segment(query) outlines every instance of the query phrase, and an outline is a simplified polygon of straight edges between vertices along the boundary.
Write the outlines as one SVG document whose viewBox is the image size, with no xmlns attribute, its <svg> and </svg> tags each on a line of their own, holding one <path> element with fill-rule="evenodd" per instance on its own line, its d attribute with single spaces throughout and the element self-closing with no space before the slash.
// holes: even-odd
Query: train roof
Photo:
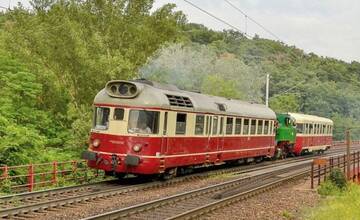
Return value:
<svg viewBox="0 0 360 220">
<path fill-rule="evenodd" d="M 318 123 L 329 124 L 333 125 L 333 121 L 331 119 L 323 117 L 316 116 L 314 115 L 310 115 L 298 113 L 287 113 L 294 118 L 295 118 L 297 124 L 298 123 Z"/>
<path fill-rule="evenodd" d="M 272 119 L 276 119 L 276 115 L 272 109 L 261 104 L 251 103 L 243 101 L 208 95 L 178 89 L 176 86 L 157 83 L 145 80 L 126 81 L 120 80 L 115 80 L 109 82 L 96 96 L 94 100 L 94 105 L 113 105 L 137 107 L 169 109 L 169 110 L 184 111 L 207 113 L 234 115 L 255 118 Z M 127 83 L 135 85 L 139 90 L 136 96 L 123 98 L 111 94 L 111 89 L 108 88 L 109 85 L 117 83 Z"/>
</svg>

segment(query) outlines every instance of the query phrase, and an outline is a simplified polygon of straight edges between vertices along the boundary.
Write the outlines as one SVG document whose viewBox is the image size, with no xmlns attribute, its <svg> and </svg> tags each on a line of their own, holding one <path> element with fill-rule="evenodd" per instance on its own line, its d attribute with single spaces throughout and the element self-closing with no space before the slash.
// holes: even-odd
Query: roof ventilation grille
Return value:
<svg viewBox="0 0 360 220">
<path fill-rule="evenodd" d="M 190 99 L 187 97 L 171 95 L 166 94 L 168 95 L 166 95 L 169 101 L 169 104 L 172 106 L 186 107 L 193 108 L 193 105 Z"/>
</svg>

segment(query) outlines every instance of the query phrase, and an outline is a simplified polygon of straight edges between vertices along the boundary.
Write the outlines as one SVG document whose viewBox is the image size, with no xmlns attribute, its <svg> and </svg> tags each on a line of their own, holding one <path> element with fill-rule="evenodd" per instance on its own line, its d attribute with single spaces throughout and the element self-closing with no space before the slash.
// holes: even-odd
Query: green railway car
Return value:
<svg viewBox="0 0 360 220">
<path fill-rule="evenodd" d="M 277 117 L 278 125 L 276 131 L 276 138 L 277 152 L 275 156 L 278 157 L 285 157 L 292 152 L 295 145 L 296 137 L 296 128 L 295 119 L 288 114 L 286 113 L 277 113 Z"/>
</svg>

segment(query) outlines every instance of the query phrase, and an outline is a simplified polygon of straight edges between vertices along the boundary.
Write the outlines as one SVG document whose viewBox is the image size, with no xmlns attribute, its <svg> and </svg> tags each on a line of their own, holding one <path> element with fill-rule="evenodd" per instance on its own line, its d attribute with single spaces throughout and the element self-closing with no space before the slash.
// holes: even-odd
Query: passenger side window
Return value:
<svg viewBox="0 0 360 220">
<path fill-rule="evenodd" d="M 119 108 L 115 108 L 113 118 L 115 120 L 123 120 L 124 116 L 124 109 Z"/>
<path fill-rule="evenodd" d="M 258 120 L 258 125 L 257 134 L 263 134 L 263 120 Z"/>
<path fill-rule="evenodd" d="M 220 117 L 220 130 L 219 134 L 222 135 L 223 133 L 224 121 L 224 117 Z"/>
<path fill-rule="evenodd" d="M 256 126 L 257 122 L 256 119 L 251 119 L 251 126 L 250 131 L 251 129 L 250 134 L 256 134 Z"/>
<path fill-rule="evenodd" d="M 213 134 L 212 132 L 213 135 L 217 135 L 218 120 L 218 118 L 219 117 L 215 116 L 213 118 Z"/>
<path fill-rule="evenodd" d="M 243 132 L 243 134 L 248 135 L 249 133 L 249 119 L 244 119 Z"/>
<path fill-rule="evenodd" d="M 309 134 L 312 134 L 313 132 L 313 124 L 309 124 Z"/>
<path fill-rule="evenodd" d="M 235 123 L 235 134 L 241 134 L 241 120 L 243 119 L 239 118 L 236 118 Z"/>
<path fill-rule="evenodd" d="M 230 136 L 233 132 L 233 118 L 227 117 L 226 120 L 226 134 L 230 134 Z"/>
<path fill-rule="evenodd" d="M 205 116 L 203 115 L 196 115 L 195 130 L 195 135 L 203 135 L 204 133 L 205 120 Z"/>
<path fill-rule="evenodd" d="M 317 124 L 317 134 L 320 134 L 320 124 Z"/>
<path fill-rule="evenodd" d="M 210 135 L 211 134 L 212 126 L 212 117 L 210 116 L 208 116 L 207 123 L 207 130 L 206 131 L 207 135 Z"/>
<path fill-rule="evenodd" d="M 267 135 L 269 134 L 269 121 L 266 120 L 264 123 L 264 134 Z"/>
<path fill-rule="evenodd" d="M 296 126 L 296 129 L 297 133 L 303 133 L 304 125 L 305 124 L 299 124 L 299 122 Z"/>
<path fill-rule="evenodd" d="M 177 113 L 176 122 L 176 134 L 185 134 L 186 132 L 186 126 L 187 114 L 179 113 Z"/>
</svg>

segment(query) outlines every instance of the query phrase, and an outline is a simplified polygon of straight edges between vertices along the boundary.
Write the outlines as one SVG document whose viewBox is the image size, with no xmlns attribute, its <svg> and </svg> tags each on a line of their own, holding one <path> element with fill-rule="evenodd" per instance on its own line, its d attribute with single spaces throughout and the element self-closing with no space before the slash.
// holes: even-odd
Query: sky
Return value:
<svg viewBox="0 0 360 220">
<path fill-rule="evenodd" d="M 308 53 L 312 52 L 319 55 L 340 59 L 348 62 L 355 61 L 360 62 L 360 30 L 359 26 L 360 18 L 360 0 L 248 0 L 228 0 L 233 4 L 239 8 L 252 18 L 278 36 L 282 42 L 289 45 L 298 47 Z M 233 8 L 223 0 L 189 0 L 203 9 L 226 21 L 232 25 L 252 36 L 256 33 L 264 38 L 275 39 Z M 229 29 L 229 27 L 209 16 L 182 0 L 155 0 L 154 7 L 157 8 L 167 3 L 173 3 L 177 5 L 176 10 L 181 10 L 186 14 L 189 22 L 200 23 L 212 29 L 217 30 Z M 0 0 L 0 6 L 7 7 L 13 7 L 19 1 L 26 7 L 30 7 L 28 0 Z"/>
</svg>

